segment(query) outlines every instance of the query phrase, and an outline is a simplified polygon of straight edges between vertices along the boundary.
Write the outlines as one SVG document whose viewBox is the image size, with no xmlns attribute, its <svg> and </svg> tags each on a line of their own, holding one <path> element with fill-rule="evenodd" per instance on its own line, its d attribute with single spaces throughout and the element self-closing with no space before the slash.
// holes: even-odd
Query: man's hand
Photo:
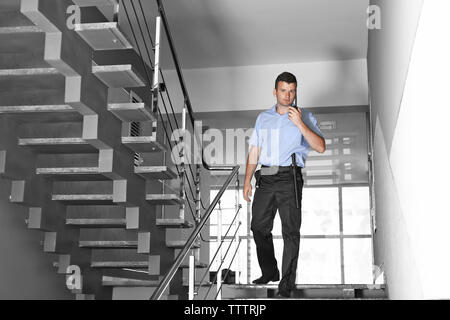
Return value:
<svg viewBox="0 0 450 320">
<path fill-rule="evenodd" d="M 252 199 L 248 198 L 252 196 L 252 187 L 250 183 L 244 183 L 243 191 L 243 195 L 244 199 L 248 202 L 251 202 L 251 200 Z"/>
<path fill-rule="evenodd" d="M 260 147 L 252 146 L 251 146 L 249 152 L 249 154 L 247 160 L 245 177 L 244 181 L 243 194 L 244 199 L 248 202 L 251 202 L 249 196 L 252 196 L 252 191 L 251 180 L 254 173 L 256 169 L 259 156 L 260 152 Z"/>
<path fill-rule="evenodd" d="M 303 124 L 302 115 L 302 111 L 298 108 L 293 107 L 289 107 L 288 116 L 291 121 L 292 122 L 298 127 L 299 127 Z"/>
<path fill-rule="evenodd" d="M 313 150 L 317 151 L 317 152 L 321 153 L 325 152 L 326 148 L 326 144 L 324 138 L 320 136 L 309 128 L 302 119 L 302 112 L 299 108 L 289 107 L 288 116 L 291 121 L 297 126 L 304 137 Z"/>
</svg>

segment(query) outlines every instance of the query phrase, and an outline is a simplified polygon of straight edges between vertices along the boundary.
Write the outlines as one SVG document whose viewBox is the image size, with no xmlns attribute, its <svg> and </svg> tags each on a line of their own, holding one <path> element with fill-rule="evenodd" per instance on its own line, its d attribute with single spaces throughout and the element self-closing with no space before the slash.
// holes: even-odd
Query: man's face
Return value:
<svg viewBox="0 0 450 320">
<path fill-rule="evenodd" d="M 274 89 L 273 93 L 275 97 L 276 96 L 278 105 L 287 107 L 291 106 L 294 100 L 296 93 L 296 84 L 294 83 L 288 83 L 283 81 L 279 81 L 281 82 L 278 82 L 277 89 Z"/>
</svg>

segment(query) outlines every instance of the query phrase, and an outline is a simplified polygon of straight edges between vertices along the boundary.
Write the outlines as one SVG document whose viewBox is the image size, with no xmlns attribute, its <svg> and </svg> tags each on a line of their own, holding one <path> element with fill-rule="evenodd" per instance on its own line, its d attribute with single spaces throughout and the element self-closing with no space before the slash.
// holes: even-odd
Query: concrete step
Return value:
<svg viewBox="0 0 450 320">
<path fill-rule="evenodd" d="M 0 10 L 3 11 L 19 11 L 20 9 L 20 0 L 3 0 L 0 5 Z"/>
<path fill-rule="evenodd" d="M 146 104 L 151 111 L 152 102 L 151 95 L 147 94 L 153 78 L 153 69 L 148 65 L 144 68 L 141 57 L 139 55 L 134 49 L 124 49 L 119 51 L 115 50 L 109 50 L 93 51 L 93 60 L 96 65 L 103 66 L 126 65 L 130 65 L 133 72 L 148 86 L 136 86 L 132 87 L 132 96 L 137 99 L 134 102 L 129 95 L 128 99 L 123 99 L 119 96 L 117 96 L 113 93 L 110 97 L 108 93 L 108 103 L 118 103 L 141 102 Z M 158 114 L 154 113 L 153 116 L 158 119 Z M 122 86 L 117 88 L 131 88 Z M 110 92 L 114 88 L 109 87 Z"/>
<path fill-rule="evenodd" d="M 87 219 L 77 218 L 67 218 L 66 221 L 66 225 L 79 227 L 82 228 L 86 227 L 89 228 L 95 227 L 99 228 L 122 227 L 126 227 L 126 219 L 102 218 L 97 219 L 91 218 Z"/>
<path fill-rule="evenodd" d="M 155 117 L 144 103 L 109 103 L 108 106 L 108 110 L 114 114 L 118 118 L 124 122 L 135 122 L 152 121 L 156 121 Z"/>
<path fill-rule="evenodd" d="M 99 248 L 138 248 L 138 233 L 135 231 L 126 230 L 121 228 L 104 228 L 100 229 L 96 228 L 85 228 L 80 230 L 79 245 L 80 247 Z"/>
<path fill-rule="evenodd" d="M 98 228 L 121 227 L 127 227 L 127 221 L 126 208 L 122 206 L 118 206 L 114 205 L 108 206 L 89 205 L 85 206 L 72 206 L 70 205 L 66 207 L 66 224 L 81 227 L 91 228 L 95 227 Z"/>
<path fill-rule="evenodd" d="M 44 60 L 45 42 L 45 33 L 39 28 L 35 26 L 20 26 L 18 27 L 8 27 L 0 28 L 0 68 L 5 69 L 47 68 L 51 66 Z"/>
<path fill-rule="evenodd" d="M 11 0 L 2 0 L 0 3 L 0 28 L 10 27 L 14 27 L 33 26 L 34 24 L 20 12 L 20 3 L 18 3 L 18 0 L 15 0 L 15 3 L 12 3 Z"/>
<path fill-rule="evenodd" d="M 114 185 L 113 181 L 59 181 L 57 180 L 52 182 L 52 200 L 62 202 L 69 205 L 113 205 L 113 191 Z"/>
<path fill-rule="evenodd" d="M 372 290 L 385 290 L 385 284 L 296 284 L 295 290 L 317 289 L 318 290 L 326 289 L 347 290 L 361 290 L 365 289 Z M 227 284 L 228 287 L 238 289 L 269 289 L 276 290 L 279 286 L 276 284 L 272 284 L 267 284 L 258 285 L 252 284 Z"/>
<path fill-rule="evenodd" d="M 186 240 L 169 240 L 171 241 L 166 241 L 166 246 L 170 248 L 181 249 L 182 247 L 183 249 L 186 244 Z M 200 244 L 198 243 L 194 243 L 191 248 L 200 248 Z"/>
<path fill-rule="evenodd" d="M 0 115 L 4 115 L 15 120 L 20 123 L 33 122 L 57 122 L 78 121 L 82 121 L 82 115 L 77 112 L 70 105 L 63 104 L 59 105 L 20 105 L 0 106 Z"/>
<path fill-rule="evenodd" d="M 152 204 L 159 205 L 178 205 L 183 203 L 183 201 L 179 195 L 175 194 L 147 194 L 146 197 L 146 201 Z"/>
<path fill-rule="evenodd" d="M 99 205 L 103 204 L 105 205 L 109 205 L 113 204 L 113 194 L 53 194 L 51 199 L 54 201 L 59 201 L 69 205 L 84 205 L 82 204 L 91 205 Z"/>
<path fill-rule="evenodd" d="M 127 147 L 133 151 L 138 153 L 143 152 L 156 152 L 167 151 L 167 147 L 163 145 L 160 141 L 157 141 L 156 132 L 151 136 L 132 136 L 122 137 L 122 143 Z"/>
<path fill-rule="evenodd" d="M 107 86 L 111 88 L 124 88 L 143 87 L 146 85 L 144 81 L 138 74 L 135 70 L 132 65 L 127 64 L 123 65 L 110 65 L 92 66 L 92 73 L 96 76 Z"/>
<path fill-rule="evenodd" d="M 132 45 L 125 36 L 118 28 L 118 23 L 114 22 L 104 22 L 102 23 L 91 23 L 75 24 L 75 30 L 78 34 L 82 38 L 88 43 L 93 50 L 110 50 L 131 49 Z"/>
<path fill-rule="evenodd" d="M 139 166 L 134 169 L 135 173 L 145 178 L 146 179 L 157 179 L 161 180 L 176 179 L 178 176 L 176 172 L 175 172 L 170 168 L 166 166 Z"/>
<path fill-rule="evenodd" d="M 291 298 L 308 299 L 381 299 L 385 298 L 385 285 L 366 284 L 348 284 L 344 285 L 334 284 L 298 284 L 292 292 Z M 225 284 L 223 287 L 223 298 L 231 298 L 235 299 L 240 298 L 273 298 L 278 290 L 278 285 L 276 284 L 259 285 L 247 284 Z"/>
<path fill-rule="evenodd" d="M 193 223 L 190 221 L 183 219 L 157 219 L 156 221 L 156 225 L 161 227 L 168 228 L 190 228 L 194 227 L 194 223 Z"/>
<path fill-rule="evenodd" d="M 72 0 L 74 4 L 75 4 L 81 7 L 100 6 L 100 7 L 103 6 L 114 5 L 116 2 L 116 0 Z"/>
<path fill-rule="evenodd" d="M 102 280 L 103 286 L 125 287 L 156 287 L 160 284 L 160 280 L 144 280 L 140 279 L 124 278 L 105 276 L 103 276 Z"/>
<path fill-rule="evenodd" d="M 91 263 L 91 267 L 95 268 L 116 269 L 126 269 L 129 271 L 135 270 L 137 272 L 145 271 L 149 275 L 160 276 L 160 255 L 139 254 L 136 249 L 124 248 L 119 249 L 115 248 L 113 249 L 92 249 Z"/>
<path fill-rule="evenodd" d="M 19 95 L 24 91 L 43 90 L 64 90 L 65 78 L 54 68 L 21 68 L 17 69 L 0 69 L 0 93 L 11 93 Z"/>
<path fill-rule="evenodd" d="M 48 113 L 63 113 L 74 112 L 74 109 L 70 105 L 64 104 L 62 105 L 24 105 L 4 106 L 0 106 L 0 114 L 25 114 L 29 113 L 33 114 Z"/>
<path fill-rule="evenodd" d="M 54 88 L 47 89 L 31 88 L 22 90 L 19 95 L 16 91 L 6 91 L 4 92 L 0 90 L 0 106 L 11 106 L 34 105 L 60 105 L 65 103 L 65 95 L 64 82 L 57 84 Z"/>
<path fill-rule="evenodd" d="M 66 167 L 62 168 L 36 168 L 36 174 L 53 180 L 62 180 L 66 181 L 70 180 L 83 181 L 94 181 L 109 180 L 109 178 L 101 173 L 99 167 Z"/>
<path fill-rule="evenodd" d="M 82 241 L 80 239 L 79 243 L 79 247 L 86 248 L 135 248 L 139 247 L 137 241 L 127 240 L 96 240 L 86 241 L 88 240 Z"/>
<path fill-rule="evenodd" d="M 20 138 L 18 141 L 19 146 L 27 147 L 32 149 L 34 151 L 40 153 L 93 153 L 99 151 L 83 139 L 78 137 L 70 137 L 68 138 Z"/>
</svg>

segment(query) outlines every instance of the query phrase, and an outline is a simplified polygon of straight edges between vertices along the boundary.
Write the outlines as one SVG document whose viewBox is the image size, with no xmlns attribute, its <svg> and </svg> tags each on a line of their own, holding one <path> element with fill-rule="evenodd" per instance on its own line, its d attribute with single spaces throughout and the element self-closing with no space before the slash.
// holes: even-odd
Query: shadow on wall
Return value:
<svg viewBox="0 0 450 320">
<path fill-rule="evenodd" d="M 75 296 L 65 287 L 65 276 L 57 274 L 56 269 L 52 266 L 54 259 L 50 254 L 44 253 L 40 242 L 43 238 L 43 234 L 39 231 L 32 231 L 27 229 L 25 222 L 29 211 L 24 207 L 13 204 L 9 202 L 9 198 L 11 187 L 11 182 L 0 178 L 0 296 L 0 300 L 20 300 L 31 299 L 72 300 Z"/>
<path fill-rule="evenodd" d="M 361 74 L 365 74 L 366 64 L 362 65 L 360 69 L 355 69 L 355 64 L 350 64 L 346 57 L 354 55 L 349 49 L 341 46 L 334 46 L 331 50 L 336 58 L 329 71 L 329 78 L 327 82 L 329 85 L 325 87 L 323 83 L 317 87 L 305 88 L 310 96 L 306 104 L 310 106 L 328 106 L 337 105 L 337 97 L 339 100 L 339 105 L 346 105 L 347 100 L 351 97 L 352 100 L 361 101 L 368 101 L 367 90 L 362 90 L 361 80 L 367 85 L 367 78 L 361 79 L 361 78 Z M 348 105 L 354 104 L 350 100 Z"/>
</svg>

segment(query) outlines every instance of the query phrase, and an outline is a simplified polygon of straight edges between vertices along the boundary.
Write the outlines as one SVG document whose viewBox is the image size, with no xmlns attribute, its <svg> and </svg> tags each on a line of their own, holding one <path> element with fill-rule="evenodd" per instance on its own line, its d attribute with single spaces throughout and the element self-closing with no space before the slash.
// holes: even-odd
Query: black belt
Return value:
<svg viewBox="0 0 450 320">
<path fill-rule="evenodd" d="M 262 165 L 261 168 L 265 168 L 266 170 L 263 171 L 276 172 L 292 172 L 292 166 L 270 166 Z M 296 170 L 297 168 L 298 172 L 301 172 L 301 168 L 302 169 L 304 168 L 300 166 L 296 166 Z"/>
</svg>

